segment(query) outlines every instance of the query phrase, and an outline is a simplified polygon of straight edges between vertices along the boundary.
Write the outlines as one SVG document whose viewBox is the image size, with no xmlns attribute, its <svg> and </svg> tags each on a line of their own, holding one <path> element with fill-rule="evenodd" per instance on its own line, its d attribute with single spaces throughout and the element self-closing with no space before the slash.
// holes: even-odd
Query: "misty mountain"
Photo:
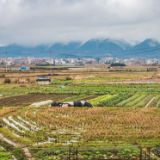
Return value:
<svg viewBox="0 0 160 160">
<path fill-rule="evenodd" d="M 133 50 L 130 50 L 131 52 L 134 56 L 135 57 L 150 58 L 160 58 L 159 55 L 160 57 L 160 43 L 158 41 L 151 39 L 146 39 L 146 40 L 138 44 L 131 49 Z"/>
<path fill-rule="evenodd" d="M 50 50 L 53 52 L 58 53 L 56 52 L 64 54 L 64 52 L 72 52 L 76 50 L 77 48 L 78 50 L 78 47 L 82 44 L 79 42 L 71 42 L 67 44 L 60 43 L 56 43 L 52 45 L 49 49 Z"/>
<path fill-rule="evenodd" d="M 98 39 L 96 40 L 92 39 L 94 40 L 90 40 L 85 43 L 80 47 L 76 50 L 76 53 L 77 55 L 85 57 L 86 56 L 91 56 L 89 57 L 95 56 L 93 57 L 99 56 L 101 57 L 114 55 L 118 53 L 123 53 L 124 50 L 118 45 L 117 44 L 110 41 L 108 39 L 104 40 L 98 40 Z"/>
<path fill-rule="evenodd" d="M 129 58 L 159 58 L 160 52 L 160 44 L 158 41 L 151 39 L 147 39 L 144 41 L 134 46 L 132 46 L 129 44 L 123 41 L 114 40 L 106 39 L 102 40 L 98 39 L 93 39 L 88 41 L 83 44 L 80 42 L 71 42 L 67 44 L 60 43 L 56 43 L 50 46 L 46 45 L 40 45 L 32 47 L 13 44 L 5 46 L 0 47 L 0 58 L 5 58 L 5 52 L 7 52 L 8 57 L 35 57 L 37 58 L 50 57 L 50 50 L 51 52 L 51 56 L 54 58 L 76 58 L 80 57 L 81 58 L 85 57 L 87 58 L 104 57 L 108 57 Z"/>
</svg>

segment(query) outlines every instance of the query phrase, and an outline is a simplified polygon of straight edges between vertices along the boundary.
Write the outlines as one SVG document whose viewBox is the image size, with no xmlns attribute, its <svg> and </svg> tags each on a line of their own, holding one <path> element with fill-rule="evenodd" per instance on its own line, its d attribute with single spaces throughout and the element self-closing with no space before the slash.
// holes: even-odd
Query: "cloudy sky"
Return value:
<svg viewBox="0 0 160 160">
<path fill-rule="evenodd" d="M 122 40 L 122 39 L 131 43 L 143 41 L 144 39 L 151 38 L 158 39 L 156 40 L 160 41 L 160 10 L 159 8 L 160 4 L 160 0 L 0 0 L 0 45 L 5 45 L 13 43 L 21 44 L 26 45 L 49 44 L 57 42 L 62 42 L 66 43 L 70 41 L 80 41 L 84 42 L 90 39 L 97 38 L 106 38 Z"/>
</svg>

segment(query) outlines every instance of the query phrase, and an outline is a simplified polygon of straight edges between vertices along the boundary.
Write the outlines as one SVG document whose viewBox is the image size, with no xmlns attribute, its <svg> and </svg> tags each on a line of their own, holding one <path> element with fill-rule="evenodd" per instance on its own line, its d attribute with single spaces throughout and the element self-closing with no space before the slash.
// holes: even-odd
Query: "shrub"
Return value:
<svg viewBox="0 0 160 160">
<path fill-rule="evenodd" d="M 72 80 L 72 78 L 70 77 L 66 77 L 66 80 Z"/>
<path fill-rule="evenodd" d="M 1 78 L 5 78 L 5 74 L 1 74 L 0 77 Z"/>
<path fill-rule="evenodd" d="M 16 80 L 13 82 L 18 83 L 18 79 L 14 79 Z"/>
<path fill-rule="evenodd" d="M 110 65 L 111 67 L 116 66 L 127 66 L 125 64 L 121 63 L 113 63 Z"/>
<path fill-rule="evenodd" d="M 30 78 L 27 78 L 27 81 L 30 82 Z"/>
<path fill-rule="evenodd" d="M 109 157 L 113 154 L 110 152 L 108 152 L 107 155 Z"/>
<path fill-rule="evenodd" d="M 4 83 L 11 83 L 11 79 L 7 78 L 4 80 Z"/>
</svg>

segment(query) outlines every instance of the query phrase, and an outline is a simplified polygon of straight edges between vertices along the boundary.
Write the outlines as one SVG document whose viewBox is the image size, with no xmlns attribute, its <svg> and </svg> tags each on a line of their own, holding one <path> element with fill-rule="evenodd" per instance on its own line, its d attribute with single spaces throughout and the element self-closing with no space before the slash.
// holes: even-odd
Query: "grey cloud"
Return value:
<svg viewBox="0 0 160 160">
<path fill-rule="evenodd" d="M 7 44 L 14 43 L 23 44 L 30 45 L 28 44 L 34 45 L 42 43 L 49 44 L 47 43 L 62 42 L 67 42 L 76 40 L 84 42 L 85 41 L 92 38 L 104 38 L 123 39 L 130 42 L 137 41 L 141 41 L 147 38 L 154 38 L 160 41 L 160 34 L 159 30 L 160 26 L 160 22 L 159 18 L 160 12 L 159 8 L 160 4 L 160 0 L 0 0 L 0 44 Z"/>
</svg>

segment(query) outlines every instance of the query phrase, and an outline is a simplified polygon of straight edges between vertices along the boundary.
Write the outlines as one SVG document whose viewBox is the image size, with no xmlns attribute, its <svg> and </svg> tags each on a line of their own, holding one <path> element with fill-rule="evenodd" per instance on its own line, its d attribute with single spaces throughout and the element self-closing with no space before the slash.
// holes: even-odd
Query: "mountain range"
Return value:
<svg viewBox="0 0 160 160">
<path fill-rule="evenodd" d="M 127 43 L 123 41 L 114 40 L 106 39 L 102 40 L 98 39 L 92 39 L 82 44 L 81 42 L 71 42 L 67 44 L 60 43 L 56 43 L 50 46 L 46 45 L 38 45 L 34 47 L 28 47 L 20 45 L 15 44 L 11 44 L 6 46 L 1 46 L 0 49 L 0 58 L 4 58 L 5 56 L 5 52 L 7 52 L 7 56 L 10 57 L 33 57 L 37 58 L 50 57 L 50 50 L 52 58 L 86 58 L 105 57 L 126 58 L 160 58 L 160 44 L 158 41 L 151 39 L 147 39 L 142 42 L 135 45 L 134 46 Z"/>
</svg>

